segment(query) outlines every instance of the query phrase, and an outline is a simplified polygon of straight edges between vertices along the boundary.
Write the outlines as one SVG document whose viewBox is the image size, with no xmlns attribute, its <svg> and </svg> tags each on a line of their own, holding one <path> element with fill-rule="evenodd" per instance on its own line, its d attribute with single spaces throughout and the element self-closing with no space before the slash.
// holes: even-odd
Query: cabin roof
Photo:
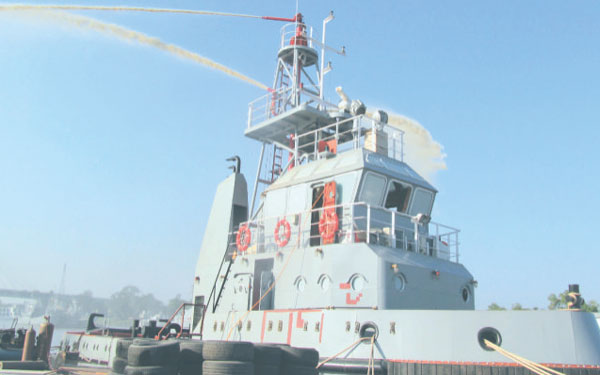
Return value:
<svg viewBox="0 0 600 375">
<path fill-rule="evenodd" d="M 266 191 L 274 190 L 306 182 L 318 180 L 360 169 L 365 169 L 370 170 L 405 181 L 414 185 L 428 189 L 437 192 L 435 188 L 415 171 L 406 163 L 393 159 L 384 156 L 362 148 L 344 152 L 329 158 L 324 158 L 320 160 L 312 161 L 303 165 L 297 166 L 288 171 L 268 187 Z"/>
</svg>

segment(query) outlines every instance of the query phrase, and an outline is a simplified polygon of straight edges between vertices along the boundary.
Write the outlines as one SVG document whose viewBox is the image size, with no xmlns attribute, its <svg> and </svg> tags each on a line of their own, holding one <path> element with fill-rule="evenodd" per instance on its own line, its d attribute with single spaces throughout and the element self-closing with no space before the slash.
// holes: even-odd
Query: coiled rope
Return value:
<svg viewBox="0 0 600 375">
<path fill-rule="evenodd" d="M 488 340 L 484 340 L 484 344 L 489 348 L 494 350 L 500 354 L 510 359 L 533 372 L 539 375 L 565 375 L 560 372 L 548 367 L 532 361 L 517 355 L 506 350 L 494 344 Z"/>
</svg>

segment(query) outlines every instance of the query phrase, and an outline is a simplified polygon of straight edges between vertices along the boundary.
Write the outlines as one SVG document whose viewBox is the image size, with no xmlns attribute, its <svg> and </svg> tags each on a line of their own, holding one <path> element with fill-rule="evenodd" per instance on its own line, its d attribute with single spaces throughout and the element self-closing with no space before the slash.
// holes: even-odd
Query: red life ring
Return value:
<svg viewBox="0 0 600 375">
<path fill-rule="evenodd" d="M 284 247 L 289 241 L 291 233 L 290 228 L 290 224 L 285 218 L 280 220 L 277 222 L 274 233 L 274 237 L 276 244 L 280 247 Z M 280 236 L 280 229 L 282 225 L 284 227 L 283 236 Z"/>
<path fill-rule="evenodd" d="M 247 249 L 251 241 L 251 232 L 247 224 L 243 224 L 239 229 L 236 238 L 236 244 L 239 252 L 245 252 Z"/>
<path fill-rule="evenodd" d="M 338 217 L 334 209 L 326 209 L 323 213 L 320 219 L 319 224 L 319 232 L 323 240 L 329 243 L 332 242 L 339 227 Z"/>
</svg>

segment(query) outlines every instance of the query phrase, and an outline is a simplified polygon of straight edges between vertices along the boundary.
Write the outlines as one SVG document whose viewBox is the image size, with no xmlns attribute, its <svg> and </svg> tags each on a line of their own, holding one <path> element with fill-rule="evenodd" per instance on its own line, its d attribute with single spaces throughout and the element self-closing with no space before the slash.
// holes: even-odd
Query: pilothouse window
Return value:
<svg viewBox="0 0 600 375">
<path fill-rule="evenodd" d="M 407 185 L 401 183 L 397 181 L 391 181 L 385 202 L 385 208 L 391 208 L 396 210 L 399 212 L 406 212 L 411 192 L 411 187 Z"/>
<path fill-rule="evenodd" d="M 360 201 L 373 206 L 381 206 L 381 199 L 384 193 L 385 185 L 386 181 L 384 177 L 379 175 L 374 174 L 369 172 L 365 176 L 362 187 L 360 197 Z"/>
<path fill-rule="evenodd" d="M 427 215 L 431 215 L 430 214 L 433 198 L 433 194 L 432 192 L 417 188 L 415 192 L 413 200 L 409 214 L 412 216 L 422 213 Z"/>
</svg>

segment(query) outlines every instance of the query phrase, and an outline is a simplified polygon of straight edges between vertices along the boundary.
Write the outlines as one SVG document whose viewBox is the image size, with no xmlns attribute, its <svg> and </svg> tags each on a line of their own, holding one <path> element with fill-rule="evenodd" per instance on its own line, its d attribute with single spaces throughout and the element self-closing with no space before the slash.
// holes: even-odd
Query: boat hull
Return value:
<svg viewBox="0 0 600 375">
<path fill-rule="evenodd" d="M 561 365 L 600 366 L 600 332 L 593 314 L 579 311 L 474 311 L 428 310 L 314 309 L 310 310 L 283 310 L 253 311 L 244 316 L 244 312 L 208 314 L 204 322 L 203 339 L 214 340 L 239 340 L 269 343 L 283 343 L 300 347 L 315 347 L 323 358 L 331 357 L 361 339 L 364 327 L 377 327 L 377 338 L 374 344 L 374 358 L 390 361 L 420 361 L 458 363 L 506 363 L 508 359 L 495 351 L 485 350 L 479 343 L 479 332 L 485 328 L 494 328 L 501 335 L 501 347 L 535 362 Z M 371 342 L 366 338 L 339 357 L 363 360 L 371 357 Z"/>
</svg>

